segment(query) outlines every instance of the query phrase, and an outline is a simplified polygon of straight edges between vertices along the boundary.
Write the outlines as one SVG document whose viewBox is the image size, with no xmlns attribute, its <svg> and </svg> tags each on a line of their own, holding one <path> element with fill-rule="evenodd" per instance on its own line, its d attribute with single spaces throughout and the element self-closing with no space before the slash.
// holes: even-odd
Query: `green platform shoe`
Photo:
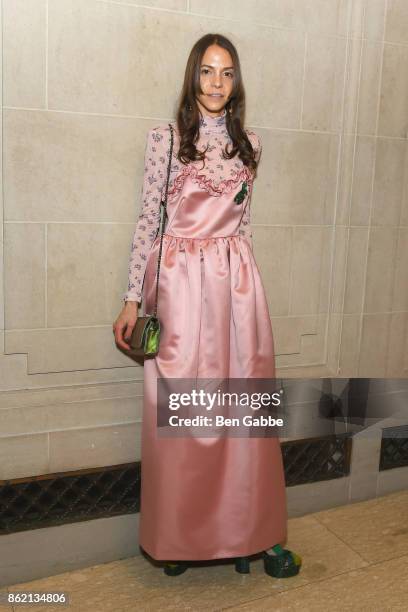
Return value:
<svg viewBox="0 0 408 612">
<path fill-rule="evenodd" d="M 276 578 L 280 578 L 293 577 L 299 573 L 302 562 L 301 557 L 295 553 L 287 549 L 283 549 L 283 553 L 275 555 L 269 554 L 265 551 L 262 553 L 264 561 L 264 569 L 267 574 Z"/>
<path fill-rule="evenodd" d="M 176 576 L 181 574 L 185 572 L 188 568 L 188 564 L 184 562 L 180 561 L 181 562 L 177 562 L 171 563 L 172 562 L 165 563 L 164 568 L 164 573 L 167 575 L 172 576 Z"/>
<path fill-rule="evenodd" d="M 245 556 L 243 557 L 239 557 L 235 558 L 235 570 L 239 573 L 243 574 L 247 574 L 250 573 L 250 561 L 249 557 Z"/>
</svg>

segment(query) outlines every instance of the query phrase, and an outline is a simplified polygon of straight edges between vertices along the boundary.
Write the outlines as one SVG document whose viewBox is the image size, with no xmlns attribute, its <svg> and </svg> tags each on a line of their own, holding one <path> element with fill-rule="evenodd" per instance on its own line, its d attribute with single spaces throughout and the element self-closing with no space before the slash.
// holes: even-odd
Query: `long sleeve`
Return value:
<svg viewBox="0 0 408 612">
<path fill-rule="evenodd" d="M 241 221 L 239 230 L 239 234 L 245 236 L 250 244 L 252 250 L 253 245 L 252 240 L 252 231 L 250 221 L 250 211 L 249 200 L 243 214 Z"/>
<path fill-rule="evenodd" d="M 144 172 L 142 192 L 141 211 L 136 223 L 131 248 L 128 271 L 128 288 L 123 297 L 124 301 L 142 301 L 142 290 L 148 255 L 160 226 L 160 206 L 163 188 L 165 183 L 167 167 L 167 161 L 165 147 L 163 143 L 163 135 L 157 127 L 148 131 L 145 149 L 144 166 Z"/>
<path fill-rule="evenodd" d="M 245 236 L 250 244 L 252 250 L 253 247 L 251 221 L 251 209 L 252 191 L 252 187 L 250 194 L 244 210 L 240 225 L 239 233 Z M 262 144 L 258 135 L 253 132 L 249 132 L 249 136 L 251 143 L 255 149 L 255 158 L 258 163 L 261 157 L 262 149 Z"/>
</svg>

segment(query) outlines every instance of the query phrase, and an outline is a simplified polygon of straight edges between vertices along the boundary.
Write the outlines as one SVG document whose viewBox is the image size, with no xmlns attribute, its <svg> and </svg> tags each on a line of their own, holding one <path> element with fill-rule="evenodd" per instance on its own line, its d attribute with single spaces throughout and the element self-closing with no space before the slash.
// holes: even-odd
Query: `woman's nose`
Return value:
<svg viewBox="0 0 408 612">
<path fill-rule="evenodd" d="M 219 75 L 215 75 L 213 79 L 213 85 L 217 87 L 219 87 L 221 84 L 221 76 Z"/>
</svg>

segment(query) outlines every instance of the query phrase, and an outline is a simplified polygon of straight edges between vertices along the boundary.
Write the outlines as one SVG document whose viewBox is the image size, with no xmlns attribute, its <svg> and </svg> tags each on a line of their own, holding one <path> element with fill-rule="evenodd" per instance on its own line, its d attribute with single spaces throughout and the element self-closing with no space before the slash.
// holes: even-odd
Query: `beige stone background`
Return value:
<svg viewBox="0 0 408 612">
<path fill-rule="evenodd" d="M 230 37 L 240 53 L 247 96 L 247 124 L 261 136 L 264 152 L 252 203 L 254 248 L 267 292 L 274 332 L 278 371 L 282 377 L 408 377 L 408 172 L 407 159 L 408 95 L 408 1 L 399 0 L 144 0 L 141 7 L 136 0 L 2 0 L 2 205 L 0 398 L 0 478 L 13 478 L 91 466 L 116 464 L 139 459 L 144 369 L 119 351 L 114 344 L 112 330 L 127 283 L 127 266 L 134 224 L 139 210 L 146 130 L 172 118 L 188 54 L 195 41 L 206 32 L 220 32 Z"/>
</svg>

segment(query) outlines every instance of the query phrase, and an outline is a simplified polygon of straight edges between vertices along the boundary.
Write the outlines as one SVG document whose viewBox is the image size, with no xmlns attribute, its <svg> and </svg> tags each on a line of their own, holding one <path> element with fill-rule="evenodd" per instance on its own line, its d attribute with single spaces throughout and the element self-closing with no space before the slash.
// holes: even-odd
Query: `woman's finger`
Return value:
<svg viewBox="0 0 408 612">
<path fill-rule="evenodd" d="M 115 331 L 115 340 L 118 346 L 126 350 L 130 350 L 130 346 L 124 341 L 124 334 L 128 324 L 126 323 L 122 323 L 124 324 L 118 324 Z"/>
</svg>

